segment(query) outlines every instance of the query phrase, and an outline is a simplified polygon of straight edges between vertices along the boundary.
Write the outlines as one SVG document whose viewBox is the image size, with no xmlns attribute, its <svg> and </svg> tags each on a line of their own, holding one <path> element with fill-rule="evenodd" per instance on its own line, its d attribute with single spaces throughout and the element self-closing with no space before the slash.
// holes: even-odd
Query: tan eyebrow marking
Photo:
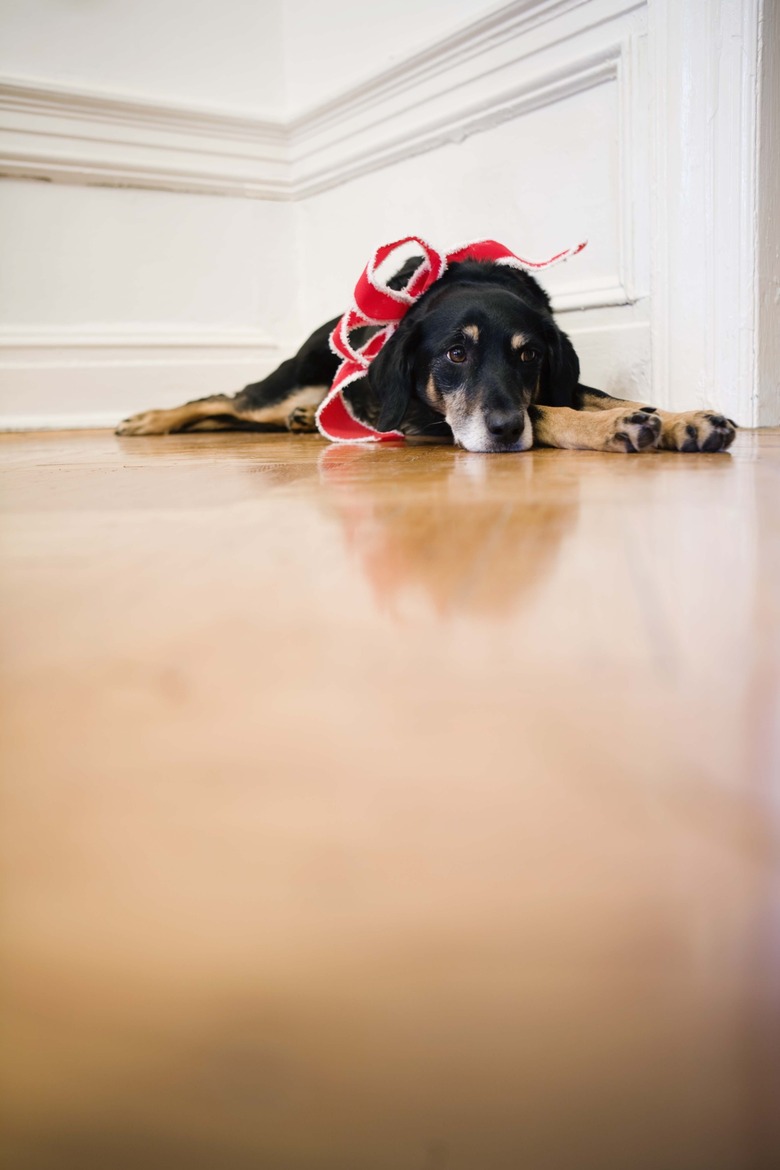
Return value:
<svg viewBox="0 0 780 1170">
<path fill-rule="evenodd" d="M 511 340 L 511 345 L 513 349 L 519 349 L 527 343 L 527 336 L 521 333 L 516 333 Z"/>
<path fill-rule="evenodd" d="M 428 402 L 432 405 L 440 408 L 443 404 L 442 396 L 436 386 L 433 375 L 431 374 L 426 385 L 426 395 Z"/>
<path fill-rule="evenodd" d="M 479 328 L 475 325 L 467 325 L 463 327 L 463 333 L 476 342 L 479 340 Z"/>
</svg>

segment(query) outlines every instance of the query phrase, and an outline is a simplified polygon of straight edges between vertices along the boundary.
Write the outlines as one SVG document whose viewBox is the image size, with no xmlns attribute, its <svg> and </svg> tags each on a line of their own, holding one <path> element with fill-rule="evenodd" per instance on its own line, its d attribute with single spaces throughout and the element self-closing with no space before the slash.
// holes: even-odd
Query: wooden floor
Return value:
<svg viewBox="0 0 780 1170">
<path fill-rule="evenodd" d="M 4 1015 L 8 1164 L 14 1170 L 759 1170 L 780 1164 L 780 897 L 777 823 L 780 788 L 780 432 L 741 433 L 730 455 L 610 455 L 549 451 L 487 457 L 446 448 L 329 446 L 314 437 L 219 435 L 120 440 L 103 432 L 1 438 L 5 905 Z"/>
</svg>

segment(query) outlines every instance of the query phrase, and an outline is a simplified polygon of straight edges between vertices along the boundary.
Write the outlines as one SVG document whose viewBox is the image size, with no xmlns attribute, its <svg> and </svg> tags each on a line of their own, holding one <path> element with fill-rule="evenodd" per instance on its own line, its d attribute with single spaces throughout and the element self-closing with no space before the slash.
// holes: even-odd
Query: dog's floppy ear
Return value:
<svg viewBox="0 0 780 1170">
<path fill-rule="evenodd" d="M 547 333 L 547 358 L 542 376 L 540 401 L 544 404 L 554 406 L 573 406 L 580 370 L 579 361 L 573 346 L 567 335 L 562 332 L 554 322 L 550 321 Z"/>
<path fill-rule="evenodd" d="M 380 431 L 390 431 L 398 428 L 409 405 L 414 387 L 414 376 L 410 342 L 411 332 L 402 321 L 398 329 L 390 338 L 370 365 L 368 375 L 369 384 L 379 406 L 377 426 Z"/>
</svg>

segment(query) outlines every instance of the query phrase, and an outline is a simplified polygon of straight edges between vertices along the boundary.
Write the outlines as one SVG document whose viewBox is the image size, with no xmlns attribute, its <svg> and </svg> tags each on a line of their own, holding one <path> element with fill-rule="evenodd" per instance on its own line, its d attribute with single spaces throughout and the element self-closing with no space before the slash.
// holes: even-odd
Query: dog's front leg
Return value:
<svg viewBox="0 0 780 1170">
<path fill-rule="evenodd" d="M 728 449 L 735 437 L 737 424 L 723 415 L 713 411 L 702 410 L 681 412 L 655 410 L 661 421 L 661 434 L 659 446 L 665 449 L 686 452 L 714 452 Z M 601 391 L 579 385 L 577 394 L 579 406 L 585 411 L 609 411 L 619 407 L 628 410 L 654 409 L 635 402 L 615 398 Z"/>
<path fill-rule="evenodd" d="M 658 445 L 661 432 L 661 421 L 656 413 L 633 407 L 596 411 L 580 411 L 564 407 L 531 406 L 529 412 L 533 425 L 535 445 L 571 449 L 631 453 L 650 449 Z"/>
</svg>

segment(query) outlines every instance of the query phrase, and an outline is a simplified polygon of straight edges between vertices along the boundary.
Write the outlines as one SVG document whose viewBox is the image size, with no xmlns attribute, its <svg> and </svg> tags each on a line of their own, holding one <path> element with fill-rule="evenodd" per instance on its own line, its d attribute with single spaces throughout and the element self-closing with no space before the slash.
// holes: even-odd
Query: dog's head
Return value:
<svg viewBox="0 0 780 1170">
<path fill-rule="evenodd" d="M 369 384 L 379 406 L 378 427 L 385 431 L 399 428 L 416 399 L 447 420 L 456 442 L 467 450 L 478 452 L 526 451 L 534 442 L 528 408 L 533 403 L 571 406 L 579 375 L 579 364 L 571 343 L 554 322 L 547 297 L 529 274 L 501 266 L 470 261 L 455 265 L 407 312 L 400 325 L 369 368 Z"/>
</svg>

